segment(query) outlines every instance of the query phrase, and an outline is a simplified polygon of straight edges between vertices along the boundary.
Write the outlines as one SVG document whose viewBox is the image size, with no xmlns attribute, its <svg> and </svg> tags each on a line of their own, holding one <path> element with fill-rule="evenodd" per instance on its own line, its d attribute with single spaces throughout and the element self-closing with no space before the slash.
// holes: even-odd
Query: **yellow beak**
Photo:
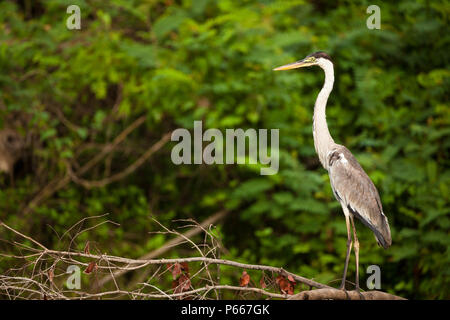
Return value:
<svg viewBox="0 0 450 320">
<path fill-rule="evenodd" d="M 278 71 L 294 69 L 304 67 L 310 66 L 314 64 L 314 63 L 307 61 L 305 61 L 305 59 L 292 63 L 288 64 L 272 69 L 275 71 Z"/>
</svg>

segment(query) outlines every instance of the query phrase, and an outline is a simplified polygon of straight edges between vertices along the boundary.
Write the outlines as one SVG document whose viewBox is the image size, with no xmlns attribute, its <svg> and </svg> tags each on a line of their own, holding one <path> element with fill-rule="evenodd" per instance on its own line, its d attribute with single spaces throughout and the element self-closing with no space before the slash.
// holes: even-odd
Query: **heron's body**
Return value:
<svg viewBox="0 0 450 320">
<path fill-rule="evenodd" d="M 330 153 L 328 159 L 328 169 L 331 185 L 335 196 L 342 206 L 347 208 L 349 213 L 357 218 L 374 232 L 377 242 L 385 249 L 391 245 L 391 236 L 388 221 L 383 211 L 380 198 L 376 188 L 355 158 L 345 146 L 337 145 Z"/>
<path fill-rule="evenodd" d="M 350 228 L 350 221 L 352 225 L 356 259 L 356 289 L 359 290 L 359 245 L 353 220 L 355 216 L 372 230 L 378 243 L 384 248 L 388 248 L 392 243 L 388 220 L 383 211 L 381 201 L 377 189 L 351 152 L 344 146 L 335 143 L 329 132 L 326 120 L 326 106 L 328 98 L 333 88 L 334 78 L 333 64 L 329 56 L 322 52 L 317 52 L 297 62 L 274 69 L 277 70 L 285 70 L 314 65 L 320 66 L 325 71 L 325 82 L 316 100 L 313 119 L 313 126 L 314 146 L 323 167 L 328 171 L 331 185 L 334 195 L 341 205 L 346 219 L 347 233 L 348 239 L 346 260 L 341 288 L 345 287 L 345 280 L 352 243 Z"/>
</svg>

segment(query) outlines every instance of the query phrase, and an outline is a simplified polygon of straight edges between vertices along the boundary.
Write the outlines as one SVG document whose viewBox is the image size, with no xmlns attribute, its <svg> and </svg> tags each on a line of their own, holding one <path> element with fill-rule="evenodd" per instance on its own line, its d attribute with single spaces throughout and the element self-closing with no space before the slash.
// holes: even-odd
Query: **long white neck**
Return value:
<svg viewBox="0 0 450 320">
<path fill-rule="evenodd" d="M 328 152 L 332 149 L 335 144 L 334 141 L 329 132 L 326 120 L 326 106 L 328 98 L 333 88 L 334 78 L 334 71 L 332 62 L 327 59 L 322 58 L 318 65 L 325 71 L 325 82 L 316 100 L 314 109 L 313 124 L 313 129 L 314 145 L 320 161 L 323 167 L 328 170 L 328 167 L 326 159 Z"/>
</svg>

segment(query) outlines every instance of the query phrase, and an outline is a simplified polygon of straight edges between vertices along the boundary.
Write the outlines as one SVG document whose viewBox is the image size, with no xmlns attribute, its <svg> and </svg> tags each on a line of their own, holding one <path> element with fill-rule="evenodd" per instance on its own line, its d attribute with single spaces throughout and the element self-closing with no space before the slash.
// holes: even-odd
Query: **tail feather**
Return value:
<svg viewBox="0 0 450 320">
<path fill-rule="evenodd" d="M 387 217 L 386 217 L 383 212 L 381 222 L 377 227 L 377 231 L 373 230 L 376 228 L 370 228 L 374 231 L 376 239 L 379 245 L 383 247 L 385 249 L 389 248 L 392 244 L 392 240 L 391 236 L 390 229 Z"/>
<path fill-rule="evenodd" d="M 370 228 L 373 232 L 375 236 L 377 243 L 385 249 L 389 248 L 391 246 L 392 242 L 391 234 L 388 220 L 382 211 L 380 213 L 374 221 L 367 219 L 363 218 L 359 212 L 355 210 L 349 205 L 348 207 L 351 212 L 357 218 L 365 225 Z"/>
</svg>

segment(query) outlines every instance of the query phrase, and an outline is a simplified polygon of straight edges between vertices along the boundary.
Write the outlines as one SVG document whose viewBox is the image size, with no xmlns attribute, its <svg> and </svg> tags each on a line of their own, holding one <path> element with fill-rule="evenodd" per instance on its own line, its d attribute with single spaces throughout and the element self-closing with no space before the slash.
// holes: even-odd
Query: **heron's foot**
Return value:
<svg viewBox="0 0 450 320">
<path fill-rule="evenodd" d="M 360 300 L 365 300 L 365 299 L 361 292 L 360 293 L 360 289 L 361 288 L 357 287 L 352 291 L 357 293 L 358 293 L 358 294 L 360 298 Z"/>
<path fill-rule="evenodd" d="M 339 289 L 340 290 L 344 292 L 346 296 L 346 300 L 350 300 L 350 297 L 347 290 L 344 288 L 346 287 L 341 285 Z"/>
</svg>

